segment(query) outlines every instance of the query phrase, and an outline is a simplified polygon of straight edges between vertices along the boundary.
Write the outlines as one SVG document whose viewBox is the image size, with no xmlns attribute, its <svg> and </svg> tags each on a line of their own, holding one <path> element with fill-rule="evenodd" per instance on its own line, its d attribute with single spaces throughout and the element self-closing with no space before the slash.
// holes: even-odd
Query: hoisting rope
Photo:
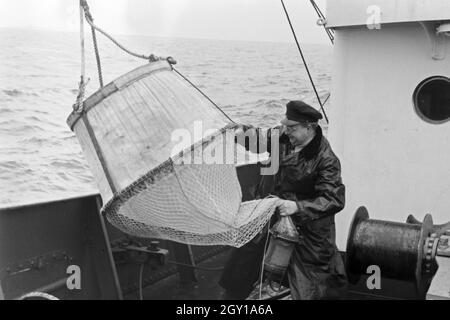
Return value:
<svg viewBox="0 0 450 320">
<path fill-rule="evenodd" d="M 73 107 L 75 112 L 82 114 L 82 120 L 90 137 L 99 160 L 104 172 L 109 185 L 113 194 L 117 191 L 113 182 L 112 177 L 109 171 L 106 163 L 104 159 L 103 153 L 101 149 L 97 139 L 88 120 L 84 111 L 84 101 L 85 91 L 87 83 L 85 80 L 85 52 L 84 29 L 84 21 L 83 12 L 86 17 L 86 11 L 84 5 L 86 1 L 80 0 L 80 31 L 81 53 L 81 79 L 79 85 L 79 91 L 75 105 Z M 94 42 L 94 47 L 96 51 L 97 64 L 99 75 L 99 79 L 101 87 L 103 87 L 103 82 L 100 62 L 100 58 L 98 52 L 98 48 L 94 28 L 92 31 Z"/>
<path fill-rule="evenodd" d="M 99 77 L 100 86 L 103 87 L 103 80 L 101 64 L 98 47 L 95 31 L 98 31 L 106 37 L 122 50 L 132 56 L 152 62 L 160 61 L 161 60 L 165 60 L 172 66 L 172 70 L 174 71 L 190 84 L 191 86 L 199 92 L 233 123 L 236 123 L 215 103 L 199 88 L 173 67 L 177 62 L 171 57 L 160 57 L 153 54 L 147 55 L 139 54 L 132 51 L 128 49 L 122 45 L 115 39 L 109 34 L 94 24 L 94 20 L 90 12 L 90 10 L 86 0 L 80 0 L 80 10 L 84 11 L 84 15 L 88 23 L 91 27 L 94 44 L 94 48 L 96 57 Z M 80 99 L 82 105 L 82 98 L 84 98 L 84 86 L 82 89 L 80 85 L 79 94 L 80 98 L 77 97 L 77 106 Z M 84 51 L 84 40 L 82 40 L 82 51 Z M 84 64 L 83 60 L 85 56 L 82 56 L 82 64 Z M 84 35 L 84 31 L 82 29 L 82 36 Z"/>
<path fill-rule="evenodd" d="M 295 41 L 302 60 L 308 75 L 310 81 L 321 109 L 321 110 L 328 125 L 329 121 L 328 118 L 323 107 L 323 104 L 318 93 L 315 85 L 310 72 L 305 58 L 302 50 L 299 43 L 294 29 L 291 22 L 290 18 L 283 0 L 280 0 L 286 16 Z"/>
<path fill-rule="evenodd" d="M 222 113 L 233 123 L 235 123 L 218 105 L 214 102 L 199 88 L 183 75 L 177 70 L 173 67 L 172 69 L 178 74 L 193 87 L 200 93 L 211 103 Z"/>
<path fill-rule="evenodd" d="M 326 19 L 319 7 L 316 3 L 315 0 L 310 0 L 310 1 L 312 5 L 319 17 L 318 24 L 323 26 L 332 44 L 334 44 L 334 34 L 333 30 L 326 28 Z"/>
<path fill-rule="evenodd" d="M 34 299 L 51 300 L 61 300 L 56 297 L 47 293 L 43 292 L 30 292 L 18 298 L 18 300 L 30 300 Z"/>
</svg>

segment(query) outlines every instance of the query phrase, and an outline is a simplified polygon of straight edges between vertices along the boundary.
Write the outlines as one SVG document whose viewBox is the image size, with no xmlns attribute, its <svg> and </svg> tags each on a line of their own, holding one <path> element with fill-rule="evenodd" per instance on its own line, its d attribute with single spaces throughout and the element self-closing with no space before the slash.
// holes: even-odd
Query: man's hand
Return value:
<svg viewBox="0 0 450 320">
<path fill-rule="evenodd" d="M 294 214 L 298 212 L 298 207 L 296 203 L 296 202 L 288 200 L 279 200 L 277 207 L 278 207 L 280 216 L 289 216 Z"/>
</svg>

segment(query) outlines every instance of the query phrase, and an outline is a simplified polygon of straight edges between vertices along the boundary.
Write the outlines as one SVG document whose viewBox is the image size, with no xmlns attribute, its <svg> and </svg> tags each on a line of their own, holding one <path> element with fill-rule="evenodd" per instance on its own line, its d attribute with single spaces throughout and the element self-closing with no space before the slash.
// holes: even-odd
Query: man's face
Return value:
<svg viewBox="0 0 450 320">
<path fill-rule="evenodd" d="M 310 133 L 311 128 L 301 123 L 296 123 L 298 124 L 293 124 L 285 125 L 285 131 L 288 136 L 290 141 L 292 145 L 296 146 L 300 146 L 304 144 L 309 139 L 311 132 Z"/>
</svg>

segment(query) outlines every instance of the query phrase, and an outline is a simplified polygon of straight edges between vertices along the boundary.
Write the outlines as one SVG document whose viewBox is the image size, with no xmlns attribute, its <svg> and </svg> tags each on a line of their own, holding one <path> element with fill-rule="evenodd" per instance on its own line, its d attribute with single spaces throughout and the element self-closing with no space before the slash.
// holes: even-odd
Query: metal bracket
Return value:
<svg viewBox="0 0 450 320">
<path fill-rule="evenodd" d="M 0 281 L 6 278 L 34 270 L 39 270 L 44 269 L 55 264 L 55 263 L 72 261 L 74 259 L 72 257 L 68 256 L 65 250 L 60 250 L 51 252 L 38 256 L 30 258 L 24 261 L 19 262 L 15 262 L 7 266 L 0 271 Z"/>
<path fill-rule="evenodd" d="M 432 22 L 419 22 L 423 28 L 430 42 L 431 48 L 431 55 L 434 60 L 444 60 L 446 57 L 446 36 L 442 34 L 437 34 L 436 23 Z"/>
</svg>

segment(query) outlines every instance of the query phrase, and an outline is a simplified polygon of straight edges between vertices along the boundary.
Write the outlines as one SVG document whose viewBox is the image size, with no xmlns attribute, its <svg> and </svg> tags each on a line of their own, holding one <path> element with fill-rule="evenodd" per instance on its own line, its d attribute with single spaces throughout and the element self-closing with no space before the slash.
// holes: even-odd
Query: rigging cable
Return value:
<svg viewBox="0 0 450 320">
<path fill-rule="evenodd" d="M 139 272 L 139 297 L 140 301 L 142 301 L 144 300 L 143 295 L 143 276 L 145 265 L 145 263 L 143 263 L 140 265 Z"/>
<path fill-rule="evenodd" d="M 153 54 L 152 54 L 148 56 L 136 53 L 126 48 L 105 31 L 94 24 L 94 20 L 89 10 L 89 7 L 86 0 L 79 0 L 81 1 L 86 14 L 85 16 L 88 23 L 91 27 L 92 28 L 102 34 L 114 43 L 114 44 L 127 53 L 135 57 L 147 60 L 152 60 Z"/>
<path fill-rule="evenodd" d="M 128 49 L 120 43 L 109 34 L 105 31 L 94 24 L 94 20 L 90 12 L 90 10 L 86 0 L 80 0 L 80 5 L 84 11 L 86 20 L 91 27 L 97 64 L 98 72 L 99 76 L 100 86 L 103 87 L 103 80 L 101 64 L 95 31 L 97 31 L 106 37 L 111 41 L 118 47 L 130 55 L 135 57 L 153 62 L 161 60 L 166 60 L 172 66 L 172 70 L 174 71 L 190 84 L 191 86 L 199 92 L 210 102 L 233 123 L 236 123 L 215 103 L 201 90 L 177 70 L 173 66 L 177 62 L 171 57 L 159 57 L 153 54 L 147 55 L 139 54 L 132 51 Z"/>
<path fill-rule="evenodd" d="M 84 111 L 84 99 L 86 83 L 84 82 L 85 72 L 85 56 L 84 33 L 84 26 L 83 11 L 86 17 L 88 12 L 85 8 L 86 8 L 87 4 L 84 0 L 80 0 L 80 28 L 81 50 L 81 57 L 82 61 L 81 66 L 81 79 L 79 87 L 79 91 L 75 105 L 73 107 L 75 112 L 82 114 L 81 118 L 90 137 L 108 183 L 113 194 L 115 194 L 117 190 L 116 189 L 104 158 L 102 150 L 94 133 L 91 125 Z M 101 87 L 103 86 L 103 82 L 101 73 L 100 58 L 98 54 L 98 49 L 96 45 L 96 38 L 94 38 L 94 45 L 96 49 L 97 63 L 98 68 L 99 72 L 99 78 Z M 88 6 L 87 10 L 89 10 Z"/>
<path fill-rule="evenodd" d="M 329 99 L 331 95 L 331 93 L 328 93 L 328 94 L 324 101 L 323 100 L 323 105 L 325 105 Z"/>
<path fill-rule="evenodd" d="M 86 68 L 85 50 L 84 27 L 84 14 L 82 6 L 80 4 L 80 33 L 81 55 L 81 61 L 80 80 L 79 84 L 78 93 L 75 104 L 73 106 L 73 110 L 76 112 L 82 112 L 83 108 L 83 103 L 85 95 L 85 90 L 89 79 L 86 80 L 85 70 Z"/>
<path fill-rule="evenodd" d="M 95 29 L 91 27 L 93 41 L 95 54 L 97 66 L 99 82 L 101 88 L 104 86 L 103 79 L 101 63 L 98 46 Z"/>
<path fill-rule="evenodd" d="M 310 1 L 312 5 L 319 17 L 318 24 L 323 26 L 332 44 L 334 44 L 334 34 L 333 30 L 326 28 L 326 19 L 319 7 L 316 3 L 315 0 L 310 0 Z"/>
<path fill-rule="evenodd" d="M 84 26 L 83 9 L 81 5 L 80 8 L 80 33 L 81 53 L 81 76 L 80 83 L 84 83 L 85 79 L 85 61 L 86 63 L 85 54 L 85 50 L 84 31 Z"/>
<path fill-rule="evenodd" d="M 314 91 L 319 104 L 322 112 L 324 116 L 327 123 L 328 125 L 329 121 L 328 118 L 326 114 L 322 103 L 313 80 L 304 55 L 297 38 L 295 31 L 293 27 L 288 13 L 283 0 L 280 0 L 287 18 L 290 27 L 292 32 L 298 49 L 309 78 Z"/>
</svg>

